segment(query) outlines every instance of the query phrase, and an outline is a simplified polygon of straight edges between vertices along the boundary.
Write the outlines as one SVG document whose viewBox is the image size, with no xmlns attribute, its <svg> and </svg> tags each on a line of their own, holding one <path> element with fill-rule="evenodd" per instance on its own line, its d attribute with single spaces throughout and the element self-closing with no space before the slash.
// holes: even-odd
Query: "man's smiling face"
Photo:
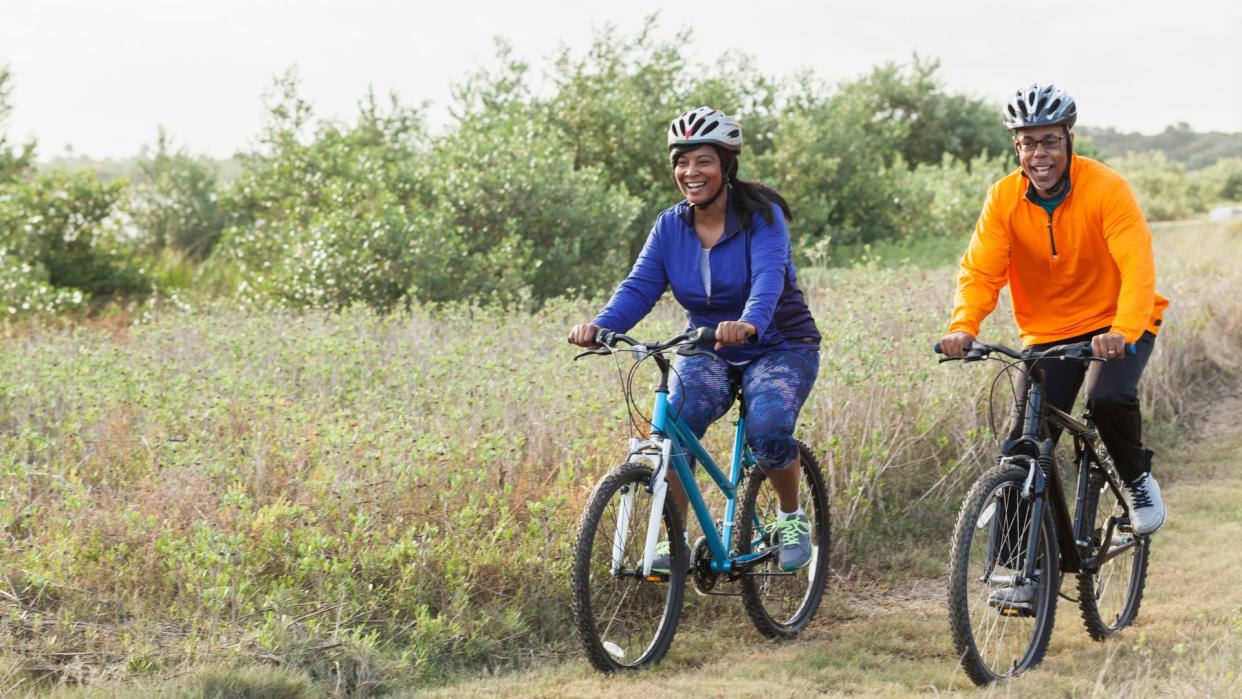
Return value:
<svg viewBox="0 0 1242 699">
<path fill-rule="evenodd" d="M 1015 148 L 1023 171 L 1041 195 L 1046 196 L 1050 194 L 1065 171 L 1069 161 L 1068 152 L 1072 141 L 1066 137 L 1064 127 L 1057 125 L 1020 129 L 1015 132 L 1014 137 Z"/>
</svg>

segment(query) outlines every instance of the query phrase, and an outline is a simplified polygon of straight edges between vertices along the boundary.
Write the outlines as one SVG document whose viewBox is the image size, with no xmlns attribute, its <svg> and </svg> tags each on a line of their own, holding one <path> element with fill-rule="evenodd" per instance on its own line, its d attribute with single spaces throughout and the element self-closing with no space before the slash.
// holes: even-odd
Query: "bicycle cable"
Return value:
<svg viewBox="0 0 1242 699">
<path fill-rule="evenodd" d="M 631 438 L 642 432 L 634 417 L 634 407 L 627 378 L 621 367 L 619 356 L 622 353 L 638 353 L 634 350 L 627 348 L 618 348 L 603 344 L 602 345 L 614 360 L 614 365 L 617 371 L 619 383 L 626 400 L 627 418 L 630 424 Z M 633 370 L 631 366 L 631 375 Z"/>
<path fill-rule="evenodd" d="M 652 352 L 641 353 L 637 350 L 629 349 L 624 349 L 613 352 L 630 352 L 641 355 L 630 368 L 622 382 L 622 389 L 625 397 L 628 417 L 635 433 L 642 434 L 642 429 L 638 423 L 643 423 L 650 427 L 654 427 L 653 420 L 644 413 L 634 398 L 634 389 L 633 384 L 640 365 L 644 362 L 654 357 L 656 353 Z M 680 415 L 688 398 L 685 392 L 686 387 L 682 381 L 680 373 L 670 360 L 670 371 L 682 388 L 681 403 L 672 414 L 674 419 Z M 636 414 L 638 419 L 634 419 Z"/>
<path fill-rule="evenodd" d="M 989 426 L 994 438 L 999 438 L 1000 434 L 996 427 L 995 402 L 995 391 L 999 381 L 1002 376 L 1008 377 L 1011 393 L 1012 414 L 1016 411 L 1018 398 L 1017 389 L 1013 382 L 1011 371 L 1019 365 L 1021 361 L 1008 361 L 998 358 L 992 358 L 1004 365 L 994 378 L 988 392 L 988 408 Z"/>
<path fill-rule="evenodd" d="M 1005 366 L 994 377 L 988 392 L 988 408 L 989 426 L 994 436 L 999 438 L 999 433 L 996 428 L 996 423 L 994 407 L 994 396 L 996 388 L 1001 376 L 1008 376 L 1012 398 L 1012 414 L 1016 414 L 1018 410 L 1018 401 L 1022 399 L 1017 395 L 1017 388 L 1014 384 L 1011 371 L 1028 361 L 1033 364 L 1046 359 L 1048 354 L 1060 347 L 1051 347 L 1036 355 L 1016 360 L 1003 359 L 989 354 L 986 358 L 1000 362 Z M 1025 371 L 1019 368 L 1019 372 Z"/>
</svg>

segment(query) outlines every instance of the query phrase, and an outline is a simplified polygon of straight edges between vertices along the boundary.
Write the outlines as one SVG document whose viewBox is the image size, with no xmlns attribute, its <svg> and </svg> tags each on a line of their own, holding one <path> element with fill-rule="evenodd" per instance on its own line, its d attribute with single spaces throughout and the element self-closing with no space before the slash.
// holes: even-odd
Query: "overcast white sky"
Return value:
<svg viewBox="0 0 1242 699">
<path fill-rule="evenodd" d="M 493 65 L 493 37 L 506 36 L 519 54 L 537 66 L 562 43 L 580 49 L 589 44 L 592 29 L 609 22 L 631 34 L 648 14 L 659 11 L 661 31 L 668 37 L 687 25 L 695 30 L 694 53 L 708 63 L 727 50 L 751 54 L 764 74 L 783 75 L 808 67 L 830 81 L 857 76 L 884 60 L 908 61 L 913 52 L 942 60 L 942 78 L 950 89 L 997 101 L 1021 85 L 1036 80 L 1054 82 L 1078 98 L 1082 124 L 1151 132 L 1182 120 L 1199 130 L 1242 131 L 1242 2 L 1222 0 L 1053 0 L 1041 3 L 982 0 L 699 1 L 669 5 L 648 1 L 478 0 L 471 2 L 277 0 L 0 0 L 0 61 L 12 68 L 15 110 L 4 127 L 12 140 L 38 139 L 42 159 L 62 154 L 66 146 L 91 157 L 127 157 L 154 141 L 159 125 L 194 152 L 223 158 L 250 143 L 262 118 L 261 97 L 274 75 L 297 64 L 305 93 L 321 116 L 350 116 L 369 84 L 382 93 L 394 89 L 406 103 L 433 102 L 432 117 L 442 114 L 452 85 L 470 70 Z"/>
</svg>

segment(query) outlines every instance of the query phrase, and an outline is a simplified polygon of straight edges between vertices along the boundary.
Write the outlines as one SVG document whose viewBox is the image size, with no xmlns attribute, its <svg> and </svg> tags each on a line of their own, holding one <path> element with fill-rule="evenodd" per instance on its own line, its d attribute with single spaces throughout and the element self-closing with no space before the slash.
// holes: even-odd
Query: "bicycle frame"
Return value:
<svg viewBox="0 0 1242 699">
<path fill-rule="evenodd" d="M 677 475 L 703 532 L 712 557 L 711 568 L 714 572 L 726 573 L 755 562 L 771 554 L 769 550 L 731 557 L 729 553 L 733 536 L 737 506 L 737 490 L 744 473 L 757 463 L 744 440 L 745 407 L 742 403 L 736 426 L 728 475 L 723 471 L 678 414 L 670 414 L 668 396 L 668 377 L 670 362 L 662 355 L 653 355 L 661 371 L 661 382 L 655 392 L 651 438 L 642 442 L 634 441 L 631 446 L 631 457 L 651 458 L 657 461 L 650 488 L 653 496 L 652 508 L 646 537 L 642 573 L 644 577 L 650 576 L 668 484 L 667 471 L 670 465 Z M 727 499 L 720 532 L 686 458 L 687 453 L 695 457 Z M 618 519 L 617 533 L 614 537 L 614 568 L 620 565 L 619 556 L 624 547 L 625 532 L 622 521 L 628 526 L 628 512 L 623 505 L 623 517 Z M 763 531 L 757 522 L 756 531 Z"/>
<path fill-rule="evenodd" d="M 1023 577 L 1030 579 L 1035 573 L 1035 561 L 1045 502 L 1050 502 L 1054 513 L 1053 521 L 1061 553 L 1060 570 L 1069 573 L 1095 573 L 1102 563 L 1137 545 L 1137 536 L 1115 548 L 1110 548 L 1116 519 L 1110 518 L 1100 554 L 1092 556 L 1085 505 L 1090 473 L 1093 468 L 1102 473 L 1106 484 L 1120 501 L 1121 493 L 1116 475 L 1099 458 L 1096 448 L 1098 437 L 1089 413 L 1080 421 L 1043 401 L 1042 374 L 1037 361 L 1026 360 L 1024 367 L 1021 393 L 1024 397 L 1017 418 L 1021 433 L 1006 440 L 1002 446 L 1002 460 L 1025 466 L 1029 472 L 1023 490 L 1023 497 L 1032 504 L 1032 524 L 1028 537 Z M 1054 449 L 1055 441 L 1049 433 L 1049 427 L 1058 427 L 1074 439 L 1074 459 L 1078 466 L 1074 515 L 1071 519 Z"/>
</svg>

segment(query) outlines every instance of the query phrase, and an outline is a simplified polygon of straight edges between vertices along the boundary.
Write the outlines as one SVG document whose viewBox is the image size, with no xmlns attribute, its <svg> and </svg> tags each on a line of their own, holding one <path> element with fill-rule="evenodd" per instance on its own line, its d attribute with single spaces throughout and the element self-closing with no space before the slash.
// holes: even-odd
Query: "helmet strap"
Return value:
<svg viewBox="0 0 1242 699">
<path fill-rule="evenodd" d="M 1070 173 L 1074 155 L 1073 147 L 1069 128 L 1063 125 L 1064 138 L 1066 143 L 1067 157 L 1066 166 L 1064 171 L 1059 179 L 1055 188 L 1059 191 L 1064 192 L 1069 183 Z"/>
<path fill-rule="evenodd" d="M 715 194 L 705 203 L 701 205 L 690 204 L 693 208 L 702 209 L 707 209 L 716 201 L 729 185 L 729 180 L 725 179 Z"/>
<path fill-rule="evenodd" d="M 721 159 L 725 172 L 721 185 L 716 192 L 706 203 L 697 206 L 692 204 L 691 206 L 696 208 L 705 209 L 709 207 L 715 202 L 731 183 L 736 181 L 736 176 L 738 168 L 738 159 L 735 155 L 717 146 L 713 146 Z"/>
</svg>

